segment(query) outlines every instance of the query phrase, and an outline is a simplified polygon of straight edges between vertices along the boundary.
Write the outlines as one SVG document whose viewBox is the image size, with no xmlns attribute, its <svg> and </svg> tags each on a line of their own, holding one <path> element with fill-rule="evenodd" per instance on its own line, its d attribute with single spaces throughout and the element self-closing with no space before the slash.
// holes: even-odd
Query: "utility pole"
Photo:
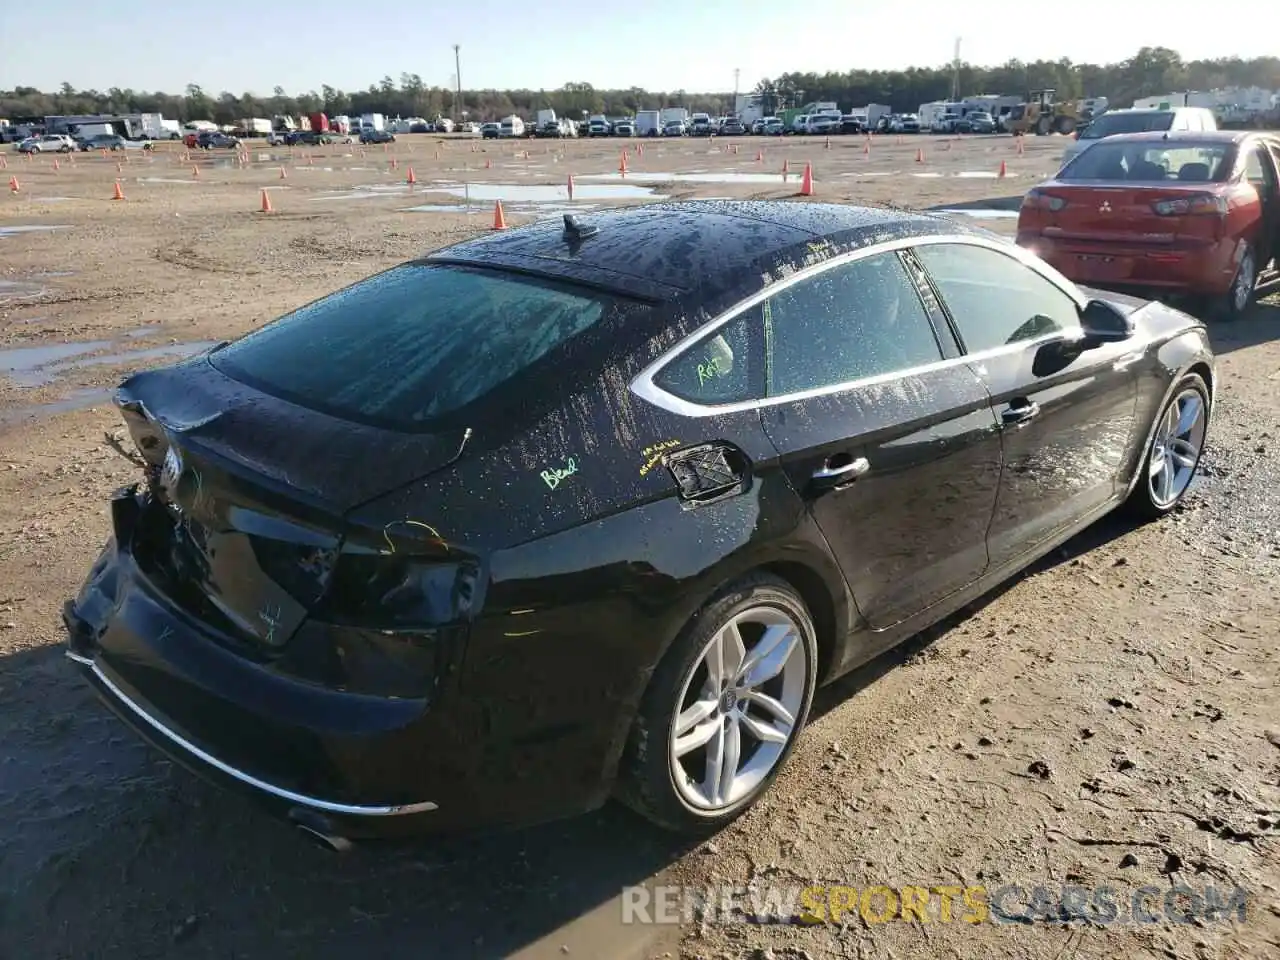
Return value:
<svg viewBox="0 0 1280 960">
<path fill-rule="evenodd" d="M 731 107 L 730 114 L 734 116 L 738 116 L 738 109 L 737 111 L 740 73 L 740 68 L 734 68 L 734 95 Z"/>
<path fill-rule="evenodd" d="M 460 45 L 455 43 L 453 47 L 455 55 L 456 100 L 455 105 L 455 111 L 460 121 L 462 114 L 462 89 L 460 69 Z"/>
<path fill-rule="evenodd" d="M 957 37 L 955 41 L 953 60 L 952 94 L 951 99 L 954 102 L 959 100 L 960 75 L 960 61 L 961 38 Z"/>
</svg>

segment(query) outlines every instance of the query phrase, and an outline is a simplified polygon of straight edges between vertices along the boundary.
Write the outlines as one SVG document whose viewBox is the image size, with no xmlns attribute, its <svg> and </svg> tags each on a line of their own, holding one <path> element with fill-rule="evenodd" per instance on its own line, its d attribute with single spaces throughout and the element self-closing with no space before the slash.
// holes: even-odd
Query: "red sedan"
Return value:
<svg viewBox="0 0 1280 960">
<path fill-rule="evenodd" d="M 1195 296 L 1217 317 L 1231 319 L 1246 310 L 1260 285 L 1274 281 L 1280 248 L 1280 136 L 1233 131 L 1119 134 L 1099 141 L 1072 159 L 1053 179 L 1037 186 L 1025 196 L 1019 216 L 1017 240 L 1078 284 L 1132 290 L 1152 297 L 1170 293 Z"/>
</svg>

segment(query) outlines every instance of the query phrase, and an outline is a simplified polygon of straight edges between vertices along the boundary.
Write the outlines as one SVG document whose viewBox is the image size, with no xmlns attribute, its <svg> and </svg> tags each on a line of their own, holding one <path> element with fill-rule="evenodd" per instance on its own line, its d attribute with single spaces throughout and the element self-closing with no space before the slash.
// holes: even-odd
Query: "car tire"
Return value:
<svg viewBox="0 0 1280 960">
<path fill-rule="evenodd" d="M 1256 254 L 1252 246 L 1246 246 L 1228 292 L 1210 300 L 1208 313 L 1211 319 L 1219 321 L 1232 321 L 1237 319 L 1248 310 L 1256 295 L 1258 271 Z"/>
<path fill-rule="evenodd" d="M 818 662 L 816 632 L 805 603 L 788 583 L 770 575 L 756 574 L 734 583 L 710 599 L 690 620 L 659 663 L 642 698 L 624 752 L 617 790 L 619 799 L 649 821 L 674 832 L 701 836 L 720 829 L 740 816 L 763 796 L 787 761 L 807 720 L 813 697 Z M 736 751 L 733 776 L 712 778 L 715 759 Z M 731 662 L 720 680 L 711 676 L 716 649 L 729 651 Z M 763 675 L 778 666 L 774 676 L 751 684 L 751 657 L 762 657 Z M 675 729 L 681 715 L 689 728 L 681 737 L 687 752 L 678 757 Z M 705 782 L 697 784 L 689 772 L 701 773 Z"/>
<path fill-rule="evenodd" d="M 1179 380 L 1157 417 L 1154 430 L 1141 459 L 1135 485 L 1125 505 L 1127 512 L 1136 519 L 1144 521 L 1155 520 L 1173 511 L 1191 488 L 1202 457 L 1211 414 L 1210 393 L 1202 377 L 1191 372 Z"/>
</svg>

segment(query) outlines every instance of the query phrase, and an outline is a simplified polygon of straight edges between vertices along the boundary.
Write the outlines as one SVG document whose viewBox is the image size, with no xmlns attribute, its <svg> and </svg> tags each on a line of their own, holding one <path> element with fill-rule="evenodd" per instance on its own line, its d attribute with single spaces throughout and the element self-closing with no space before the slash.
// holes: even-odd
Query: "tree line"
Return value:
<svg viewBox="0 0 1280 960">
<path fill-rule="evenodd" d="M 346 91 L 327 85 L 306 93 L 290 94 L 278 85 L 270 96 L 226 91 L 214 96 L 192 83 L 180 94 L 123 89 L 77 90 L 65 82 L 55 93 L 24 87 L 0 92 L 0 117 L 18 118 L 100 113 L 159 113 L 181 121 L 208 120 L 229 125 L 245 118 L 324 112 L 330 115 L 380 113 L 388 116 L 467 119 L 494 120 L 513 113 L 528 117 L 540 108 L 554 108 L 562 116 L 576 117 L 583 113 L 632 114 L 639 109 L 678 106 L 719 115 L 732 109 L 732 93 L 597 89 L 587 82 L 567 83 L 556 90 L 463 90 L 460 103 L 454 90 L 426 84 L 419 74 L 403 73 L 397 83 L 390 75 L 365 90 Z M 982 94 L 1024 94 L 1034 89 L 1055 88 L 1060 98 L 1107 96 L 1113 105 L 1128 106 L 1135 98 L 1185 90 L 1206 90 L 1232 87 L 1280 89 L 1280 57 L 1232 58 L 1184 61 L 1176 51 L 1161 47 L 1142 47 L 1132 58 L 1107 65 L 1075 63 L 1068 59 L 1025 62 L 1014 59 L 993 68 L 967 64 L 889 70 L 816 73 L 794 72 L 760 80 L 751 91 L 760 95 L 768 113 L 814 101 L 834 101 L 846 109 L 871 103 L 887 104 L 898 112 L 914 111 L 921 103 L 950 99 L 954 83 L 962 96 Z"/>
</svg>

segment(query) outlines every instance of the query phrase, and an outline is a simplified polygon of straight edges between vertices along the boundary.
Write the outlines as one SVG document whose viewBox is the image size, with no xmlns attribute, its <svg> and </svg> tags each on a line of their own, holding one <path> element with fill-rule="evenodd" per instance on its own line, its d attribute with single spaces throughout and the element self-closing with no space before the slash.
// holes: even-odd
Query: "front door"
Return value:
<svg viewBox="0 0 1280 960">
<path fill-rule="evenodd" d="M 1261 206 L 1261 220 L 1256 241 L 1256 264 L 1259 272 L 1266 268 L 1271 259 L 1280 252 L 1280 172 L 1280 158 L 1263 143 L 1259 142 L 1250 148 L 1245 164 L 1245 177 L 1257 190 Z"/>
<path fill-rule="evenodd" d="M 987 541 L 993 569 L 1018 559 L 1062 529 L 1112 499 L 1128 480 L 1122 473 L 1136 430 L 1137 368 L 1143 353 L 1130 343 L 1107 344 L 1087 351 L 1071 345 L 1079 339 L 1079 303 L 1063 286 L 1017 255 L 973 243 L 922 244 L 913 251 L 928 273 L 951 319 L 973 370 L 985 382 L 1003 438 L 1003 466 L 999 494 Z"/>
<path fill-rule="evenodd" d="M 778 292 L 758 308 L 765 335 L 768 402 L 761 410 L 763 427 L 777 448 L 790 482 L 806 502 L 842 568 L 863 618 L 875 630 L 890 627 L 978 579 L 988 566 L 985 537 L 996 498 L 1000 466 L 1000 436 L 982 381 L 966 366 L 948 332 L 942 339 L 898 253 L 891 251 L 840 264 Z"/>
</svg>

